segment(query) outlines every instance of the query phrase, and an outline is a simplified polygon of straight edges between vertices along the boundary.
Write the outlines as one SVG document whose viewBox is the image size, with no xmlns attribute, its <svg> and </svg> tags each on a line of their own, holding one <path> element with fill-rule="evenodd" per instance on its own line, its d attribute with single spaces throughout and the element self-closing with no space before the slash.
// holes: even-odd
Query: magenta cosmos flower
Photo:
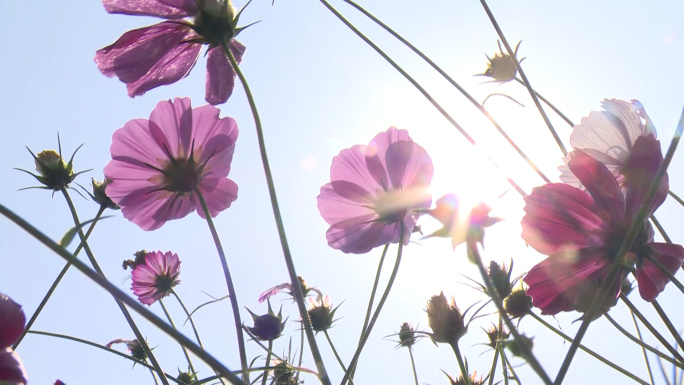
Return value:
<svg viewBox="0 0 684 385">
<path fill-rule="evenodd" d="M 561 311 L 585 311 L 599 287 L 606 277 L 631 224 L 634 220 L 652 182 L 655 174 L 663 159 L 659 143 L 652 135 L 640 137 L 636 139 L 626 166 L 623 170 L 625 195 L 608 167 L 581 150 L 576 150 L 568 165 L 570 169 L 589 193 L 567 184 L 557 183 L 549 184 L 536 188 L 525 199 L 525 216 L 522 221 L 522 237 L 530 246 L 550 257 L 532 268 L 524 279 L 529 286 L 527 293 L 533 300 L 534 305 L 542 310 L 542 314 L 555 314 Z M 636 276 L 641 296 L 647 301 L 653 301 L 669 281 L 668 277 L 644 257 L 649 255 L 658 261 L 674 274 L 682 264 L 684 257 L 684 248 L 678 245 L 653 242 L 653 229 L 646 220 L 639 234 L 625 257 L 624 266 L 618 277 L 623 279 L 631 267 L 636 265 Z M 667 174 L 661 184 L 655 199 L 649 208 L 647 218 L 659 207 L 666 197 L 668 189 Z M 615 297 L 619 294 L 621 279 L 618 279 L 614 289 Z"/>
<path fill-rule="evenodd" d="M 204 211 L 195 192 L 201 191 L 212 218 L 228 207 L 237 197 L 238 187 L 232 180 L 227 179 L 238 134 L 238 128 L 234 118 L 219 118 L 219 109 L 209 105 L 192 109 L 189 97 L 159 102 L 148 119 L 133 119 L 114 133 L 111 148 L 112 161 L 104 168 L 105 177 L 113 181 L 105 187 L 107 195 L 121 207 L 124 217 L 135 223 L 145 230 L 152 230 L 160 227 L 168 220 L 182 218 L 194 210 L 204 219 Z"/>
<path fill-rule="evenodd" d="M 150 305 L 164 297 L 168 296 L 172 290 L 180 281 L 178 277 L 180 273 L 180 261 L 178 255 L 169 251 L 165 253 L 159 251 L 155 252 L 150 252 L 145 255 L 145 264 L 137 264 L 132 271 L 132 284 L 131 288 L 142 304 Z"/>
<path fill-rule="evenodd" d="M 323 186 L 317 199 L 319 210 L 325 221 L 331 226 L 326 234 L 329 245 L 346 253 L 366 253 L 374 247 L 400 241 L 400 231 L 402 222 L 405 229 L 403 243 L 408 244 L 420 210 L 427 210 L 431 203 L 431 197 L 427 191 L 433 175 L 432 160 L 424 149 L 413 142 L 406 131 L 392 127 L 385 132 L 378 134 L 367 146 L 357 145 L 341 151 L 332 161 L 331 172 L 331 182 Z"/>
<path fill-rule="evenodd" d="M 581 150 L 603 163 L 614 176 L 621 186 L 624 182 L 624 171 L 627 166 L 634 143 L 640 137 L 651 135 L 656 136 L 656 132 L 653 125 L 640 102 L 634 99 L 630 102 L 614 99 L 606 99 L 601 103 L 605 111 L 594 111 L 581 120 L 581 124 L 575 125 L 570 138 L 570 144 L 574 150 Z M 572 158 L 573 154 L 571 151 L 564 159 L 564 165 L 559 167 L 561 181 L 576 187 L 582 188 L 578 178 L 569 170 L 568 163 Z"/>
<path fill-rule="evenodd" d="M 241 29 L 236 27 L 237 19 L 234 8 L 230 0 L 102 0 L 107 12 L 131 15 L 143 15 L 163 18 L 167 21 L 147 27 L 129 31 L 123 35 L 113 44 L 97 51 L 95 61 L 101 72 L 108 77 L 116 76 L 127 85 L 128 93 L 131 97 L 142 95 L 149 90 L 162 85 L 171 84 L 187 76 L 195 64 L 203 45 L 208 45 L 205 98 L 207 102 L 214 105 L 226 102 L 233 91 L 236 74 L 222 48 L 223 42 L 227 43 L 238 64 L 241 60 L 246 47 L 233 39 Z"/>
<path fill-rule="evenodd" d="M 21 335 L 24 329 L 26 321 L 24 313 L 20 305 L 7 296 L 0 293 L 0 384 L 17 385 L 23 385 L 27 383 L 27 376 L 24 368 L 17 354 L 13 352 L 11 347 Z"/>
</svg>

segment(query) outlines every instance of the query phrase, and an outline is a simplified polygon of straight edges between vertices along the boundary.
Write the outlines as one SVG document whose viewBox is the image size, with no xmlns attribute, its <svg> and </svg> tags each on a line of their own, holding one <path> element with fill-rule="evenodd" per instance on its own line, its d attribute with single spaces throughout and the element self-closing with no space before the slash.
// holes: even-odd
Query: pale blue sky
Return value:
<svg viewBox="0 0 684 385">
<path fill-rule="evenodd" d="M 392 125 L 405 129 L 430 153 L 435 164 L 435 199 L 449 191 L 485 199 L 508 219 L 487 232 L 485 258 L 502 262 L 514 257 L 517 275 L 542 259 L 519 238 L 522 200 L 513 190 L 499 201 L 492 199 L 509 188 L 501 178 L 414 88 L 316 1 L 256 0 L 243 15 L 242 23 L 263 20 L 238 36 L 247 49 L 241 67 L 250 82 L 262 115 L 267 145 L 290 244 L 299 274 L 343 306 L 336 312 L 341 318 L 330 333 L 346 363 L 353 354 L 381 249 L 362 255 L 347 255 L 326 246 L 326 225 L 316 209 L 316 195 L 329 178 L 330 159 L 344 148 L 365 143 Z M 35 152 L 55 147 L 58 131 L 66 156 L 84 142 L 75 160 L 75 170 L 94 169 L 76 180 L 88 186 L 90 177 L 102 178 L 102 168 L 108 163 L 112 132 L 132 118 L 146 118 L 160 100 L 189 95 L 195 106 L 204 105 L 204 58 L 186 79 L 130 100 L 123 84 L 100 74 L 92 60 L 96 50 L 115 41 L 125 31 L 155 23 L 155 19 L 107 14 L 99 1 L 0 2 L 8 34 L 0 61 L 2 132 L 1 201 L 57 240 L 72 224 L 64 198 L 42 190 L 16 191 L 36 182 L 11 167 L 34 168 L 27 146 Z M 640 99 L 650 115 L 666 148 L 684 104 L 681 88 L 684 83 L 684 4 L 680 1 L 581 1 L 493 1 L 489 4 L 511 43 L 523 40 L 520 50 L 524 68 L 534 88 L 558 105 L 575 122 L 599 108 L 602 98 Z M 501 97 L 486 103 L 494 117 L 547 174 L 555 178 L 561 155 L 528 96 L 518 84 L 480 84 L 485 78 L 471 76 L 486 69 L 485 54 L 494 55 L 497 36 L 477 0 L 383 1 L 362 2 L 368 9 L 422 49 L 480 101 L 493 92 L 508 93 L 528 107 L 520 107 Z M 288 280 L 268 199 L 252 118 L 240 85 L 221 113 L 235 118 L 241 128 L 230 177 L 240 185 L 239 200 L 215 219 L 236 281 L 240 305 L 262 314 L 267 308 L 256 301 L 259 292 Z M 405 320 L 426 328 L 425 301 L 442 290 L 464 309 L 483 298 L 463 284 L 462 274 L 477 280 L 477 270 L 466 262 L 463 247 L 452 254 L 448 240 L 428 240 L 407 247 L 394 289 L 366 347 L 355 383 L 412 383 L 408 354 L 383 337 L 394 333 Z M 175 251 L 183 261 L 179 293 L 191 309 L 209 299 L 203 292 L 222 297 L 227 291 L 206 224 L 194 214 L 147 233 L 117 214 L 99 224 L 91 238 L 92 249 L 110 280 L 127 290 L 131 285 L 120 263 L 139 249 Z M 28 371 L 31 384 L 49 384 L 59 377 L 69 385 L 92 384 L 150 383 L 150 373 L 121 358 L 67 341 L 29 334 L 18 350 Z M 506 147 L 482 115 L 422 61 L 342 2 L 332 3 L 419 80 L 528 192 L 542 181 Z M 70 271 L 35 325 L 36 330 L 59 332 L 103 343 L 133 336 L 110 296 L 76 272 Z M 0 290 L 21 304 L 29 317 L 65 263 L 6 220 L 2 222 Z M 239 368 L 230 305 L 226 302 L 202 309 L 195 318 L 208 349 L 232 368 Z M 600 319 L 591 328 L 585 342 L 642 378 L 647 378 L 641 352 Z M 450 349 L 423 341 L 415 347 L 420 383 L 443 384 L 447 382 L 440 369 L 457 376 L 458 367 Z M 568 346 L 530 319 L 524 319 L 520 330 L 536 338 L 534 351 L 553 378 Z M 628 383 L 625 377 L 579 352 L 565 383 Z M 179 346 L 144 322 L 140 326 L 168 373 L 185 366 Z M 487 340 L 476 321 L 460 343 L 473 371 L 488 372 L 492 355 L 476 344 Z M 657 214 L 675 242 L 684 242 L 680 221 L 684 208 L 668 201 Z M 681 294 L 671 285 L 659 298 L 678 328 L 682 328 Z M 289 335 L 298 346 L 297 309 L 284 300 L 283 312 L 290 316 L 284 336 L 275 343 L 277 353 L 287 349 Z M 684 194 L 684 155 L 676 155 L 670 171 L 671 190 Z M 322 335 L 318 338 L 334 383 L 342 374 Z M 97 207 L 73 194 L 82 220 L 94 217 Z M 566 333 L 575 334 L 577 313 L 560 315 L 557 320 Z M 611 311 L 630 330 L 634 330 L 622 304 Z M 517 368 L 525 384 L 539 383 L 529 367 Z M 557 130 L 566 143 L 571 129 L 553 116 Z M 650 307 L 634 294 L 632 299 L 651 316 Z M 181 321 L 180 309 L 168 299 L 172 313 Z M 265 354 L 250 344 L 249 356 Z M 391 246 L 386 273 L 397 249 Z M 436 225 L 425 217 L 422 221 L 427 229 Z M 199 377 L 209 376 L 210 370 L 203 366 Z M 308 354 L 303 365 L 315 368 Z M 480 322 L 488 327 L 492 316 Z M 242 318 L 251 325 L 247 311 Z"/>
</svg>

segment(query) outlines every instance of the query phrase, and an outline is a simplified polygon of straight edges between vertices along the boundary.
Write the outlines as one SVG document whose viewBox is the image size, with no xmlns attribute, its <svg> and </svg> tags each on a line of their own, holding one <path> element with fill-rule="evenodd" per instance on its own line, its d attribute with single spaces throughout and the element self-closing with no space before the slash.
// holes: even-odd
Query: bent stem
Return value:
<svg viewBox="0 0 684 385">
<path fill-rule="evenodd" d="M 680 205 L 684 206 L 684 200 L 677 195 L 673 192 L 671 190 L 667 192 L 669 193 L 668 194 L 676 200 Z"/>
<path fill-rule="evenodd" d="M 513 62 L 538 110 L 549 129 L 549 130 L 564 156 L 567 156 L 567 151 L 561 140 L 540 103 L 538 98 L 531 85 L 513 51 L 494 16 L 487 4 L 485 0 L 480 0 L 481 3 L 499 37 L 503 43 L 507 51 Z"/>
<path fill-rule="evenodd" d="M 245 347 L 244 336 L 242 329 L 242 323 L 239 311 L 238 301 L 234 285 L 226 257 L 221 242 L 202 193 L 197 186 L 194 191 L 199 201 L 216 247 L 220 260 L 227 285 L 236 331 L 240 358 L 242 369 L 242 377 L 245 382 L 249 383 L 249 372 L 247 372 L 248 366 Z"/>
<path fill-rule="evenodd" d="M 521 336 L 507 314 L 504 308 L 503 303 L 488 274 L 477 249 L 477 244 L 467 240 L 467 245 L 468 259 L 477 265 L 483 280 L 491 297 L 511 334 L 514 338 L 524 357 L 528 358 L 528 362 L 533 369 L 546 385 L 551 385 L 552 383 L 550 378 L 532 352 L 528 344 L 523 341 Z"/>
<path fill-rule="evenodd" d="M 238 65 L 227 43 L 223 40 L 221 44 L 231 64 L 242 84 L 254 119 L 260 153 L 264 171 L 268 187 L 269 195 L 274 216 L 284 257 L 290 278 L 291 284 L 291 290 L 296 302 L 312 355 L 316 364 L 319 376 L 323 385 L 330 385 L 330 381 L 318 347 L 308 315 L 304 298 L 286 237 L 285 230 L 277 199 L 275 187 L 268 159 L 267 154 L 262 126 L 258 111 L 252 93 L 244 75 Z"/>
<path fill-rule="evenodd" d="M 642 380 L 635 375 L 620 367 L 619 365 L 615 364 L 592 350 L 580 344 L 580 349 L 584 351 L 601 362 L 621 373 L 638 383 L 644 385 L 648 385 L 648 383 Z M 545 321 L 531 310 L 527 314 L 531 315 L 534 319 L 553 332 L 564 339 L 572 343 L 573 339 L 551 325 Z"/>
<path fill-rule="evenodd" d="M 600 305 L 606 297 L 611 287 L 612 287 L 621 268 L 621 264 L 623 259 L 631 247 L 636 237 L 641 230 L 646 219 L 648 209 L 655 198 L 656 194 L 671 162 L 684 129 L 684 111 L 683 111 L 671 142 L 663 161 L 655 175 L 653 182 L 640 207 L 638 212 L 627 233 L 618 251 L 610 269 L 596 296 L 593 300 L 587 311 L 573 342 L 570 347 L 562 364 L 555 381 L 556 385 L 562 383 L 581 341 L 584 336 Z"/>
<path fill-rule="evenodd" d="M 642 344 L 640 346 L 643 354 L 646 365 L 646 366 L 650 381 L 651 381 L 651 385 L 654 385 L 654 381 L 651 368 L 650 366 L 650 362 L 644 346 L 643 345 L 643 340 L 641 332 L 638 323 L 634 314 L 630 309 L 630 314 L 637 332 L 638 337 Z"/>
<path fill-rule="evenodd" d="M 12 347 L 15 351 L 34 323 L 54 292 L 64 276 L 71 266 L 71 262 L 67 262 L 43 298 L 35 311 L 26 325 L 23 331 Z M 82 250 L 84 243 L 89 237 L 98 221 L 105 210 L 106 206 L 101 205 L 96 215 L 84 236 L 84 240 L 78 245 L 73 254 L 75 257 Z"/>
<path fill-rule="evenodd" d="M 153 354 L 146 341 L 129 312 L 120 299 L 115 298 L 116 302 L 125 318 L 146 354 L 159 376 L 164 385 L 169 385 L 163 371 L 156 358 Z M 95 271 L 105 280 L 107 280 L 102 270 L 96 260 L 88 244 L 81 227 L 81 223 L 74 205 L 66 188 L 62 187 L 61 191 L 66 200 L 73 218 L 74 223 L 78 230 L 78 234 L 84 249 Z M 75 259 L 71 259 L 72 263 L 75 263 Z"/>
<path fill-rule="evenodd" d="M 403 221 L 401 221 L 400 228 L 399 244 L 398 249 L 397 256 L 394 268 L 390 276 L 385 290 L 380 300 L 363 336 L 359 344 L 344 376 L 340 384 L 343 385 L 349 380 L 351 373 L 355 370 L 358 360 L 366 342 L 367 342 L 374 325 L 378 318 L 391 289 L 398 272 L 403 251 L 403 241 L 406 229 Z"/>
<path fill-rule="evenodd" d="M 323 5 L 329 9 L 334 15 L 378 53 L 396 70 L 403 76 L 431 103 L 449 122 L 455 128 L 474 146 L 477 147 L 476 141 L 451 117 L 441 105 L 437 103 L 433 97 L 416 81 L 383 51 L 355 27 L 338 12 L 325 0 L 320 0 Z M 504 175 L 508 183 L 522 196 L 528 195 L 512 178 Z M 500 166 L 488 155 L 485 152 L 486 159 L 497 169 L 502 171 Z"/>
<path fill-rule="evenodd" d="M 159 302 L 170 324 L 174 329 L 178 330 L 175 325 L 171 317 L 171 316 L 165 306 L 162 299 L 159 299 Z M 186 349 L 186 348 L 181 345 L 182 350 L 185 356 L 188 363 L 188 365 L 193 374 L 197 373 L 193 365 L 190 357 Z"/>
<path fill-rule="evenodd" d="M 446 80 L 460 92 L 488 119 L 501 135 L 529 165 L 545 182 L 550 183 L 550 181 L 544 174 L 524 152 L 517 145 L 508 135 L 503 129 L 481 104 L 474 98 L 441 68 L 420 50 L 404 38 L 399 34 L 356 3 L 350 0 L 343 0 L 348 4 L 359 11 L 378 25 L 384 29 L 394 37 L 405 45 L 431 66 L 434 69 Z"/>
<path fill-rule="evenodd" d="M 571 127 L 574 127 L 575 124 L 564 114 L 554 105 L 545 98 L 539 93 L 535 90 L 533 90 L 534 94 L 548 106 L 560 117 Z M 526 85 L 523 81 L 516 77 L 516 78 L 513 79 L 520 84 L 524 86 L 526 86 Z"/>
<path fill-rule="evenodd" d="M 465 385 L 471 385 L 470 376 L 467 369 L 463 359 L 462 355 L 458 346 L 458 342 L 455 342 L 450 344 L 454 352 L 458 362 L 459 366 Z"/>
</svg>

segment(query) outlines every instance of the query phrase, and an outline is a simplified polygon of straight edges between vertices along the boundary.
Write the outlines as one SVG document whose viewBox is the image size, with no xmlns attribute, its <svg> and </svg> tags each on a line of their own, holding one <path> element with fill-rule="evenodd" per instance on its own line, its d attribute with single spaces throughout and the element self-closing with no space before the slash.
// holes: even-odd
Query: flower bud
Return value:
<svg viewBox="0 0 684 385">
<path fill-rule="evenodd" d="M 439 342 L 443 343 L 456 344 L 461 337 L 466 333 L 463 317 L 453 298 L 449 304 L 443 292 L 438 295 L 432 297 L 427 304 L 427 313 L 429 326 L 433 331 L 431 336 L 434 342 Z"/>
<path fill-rule="evenodd" d="M 320 300 L 314 300 L 309 297 L 309 306 L 308 313 L 313 330 L 317 332 L 325 331 L 331 327 L 334 320 L 334 316 L 337 308 L 333 309 L 328 296 L 326 295 Z"/>
<path fill-rule="evenodd" d="M 92 193 L 90 193 L 91 198 L 97 203 L 107 208 L 114 210 L 119 210 L 120 206 L 115 203 L 108 197 L 106 193 L 106 186 L 112 182 L 112 180 L 106 178 L 101 182 L 97 182 L 93 177 L 92 182 Z"/>
<path fill-rule="evenodd" d="M 481 376 L 479 379 L 475 371 L 469 378 L 469 382 L 466 382 L 462 375 L 455 379 L 453 378 L 447 374 L 447 378 L 448 377 L 450 381 L 450 385 L 467 385 L 468 383 L 472 385 L 483 385 L 485 384 L 484 380 L 482 380 Z"/>
<path fill-rule="evenodd" d="M 514 339 L 509 340 L 504 343 L 505 347 L 514 355 L 522 358 L 527 360 L 528 359 L 526 351 L 528 350 L 531 352 L 533 345 L 533 338 L 528 337 L 523 334 L 520 335 L 520 340 Z M 527 347 L 527 349 L 524 348 Z"/>
<path fill-rule="evenodd" d="M 282 307 L 277 316 L 275 314 L 272 309 L 269 300 L 268 305 L 268 313 L 263 315 L 259 316 L 252 312 L 251 310 L 247 309 L 252 316 L 254 324 L 254 327 L 246 327 L 257 340 L 266 341 L 271 341 L 277 339 L 281 334 L 284 329 L 285 322 L 282 322 Z"/>
<path fill-rule="evenodd" d="M 419 336 L 416 335 L 415 330 L 410 323 L 405 322 L 400 326 L 399 339 L 399 346 L 406 347 L 410 347 L 415 344 Z"/>
<path fill-rule="evenodd" d="M 515 60 L 517 60 L 517 53 L 521 42 L 518 43 L 515 49 L 514 56 L 512 57 L 506 53 L 503 53 L 500 42 L 497 42 L 499 47 L 500 52 L 495 53 L 493 58 L 486 56 L 489 61 L 486 71 L 478 76 L 486 76 L 492 78 L 492 82 L 504 83 L 515 79 L 517 73 L 517 69 L 515 65 Z M 521 63 L 525 58 L 519 60 Z"/>
<path fill-rule="evenodd" d="M 520 318 L 527 314 L 531 310 L 533 306 L 532 302 L 532 298 L 526 295 L 526 291 L 523 289 L 515 289 L 509 296 L 505 298 L 504 303 L 504 308 L 509 316 L 513 318 Z"/>
<path fill-rule="evenodd" d="M 178 373 L 177 380 L 178 380 L 183 384 L 190 385 L 194 384 L 197 380 L 197 374 L 192 372 L 190 369 L 188 372 L 181 372 L 179 369 L 179 375 Z"/>
<path fill-rule="evenodd" d="M 492 326 L 489 330 L 485 330 L 490 342 L 486 344 L 496 350 L 497 343 L 504 343 L 508 339 L 509 335 L 505 330 L 500 331 L 496 326 Z M 501 334 L 501 336 L 498 335 Z"/>
<path fill-rule="evenodd" d="M 272 385 L 292 385 L 296 384 L 296 379 L 294 375 L 295 373 L 291 365 L 290 365 L 285 361 L 276 360 L 270 364 L 274 368 L 272 372 L 273 380 Z"/>
<path fill-rule="evenodd" d="M 505 298 L 510 294 L 512 289 L 510 279 L 511 270 L 507 270 L 507 268 L 505 264 L 501 266 L 492 260 L 489 267 L 489 277 L 493 284 L 496 291 L 501 299 Z"/>
<path fill-rule="evenodd" d="M 147 356 L 143 347 L 137 339 L 131 340 L 117 339 L 110 342 L 105 346 L 110 349 L 114 344 L 118 344 L 122 343 L 126 345 L 131 356 L 136 359 L 140 361 L 146 361 Z"/>
<path fill-rule="evenodd" d="M 123 269 L 126 270 L 131 267 L 131 270 L 135 269 L 137 265 L 145 264 L 146 262 L 146 255 L 149 253 L 145 250 L 142 250 L 135 253 L 134 252 L 135 260 L 127 259 L 129 260 L 124 260 L 123 265 Z"/>
</svg>

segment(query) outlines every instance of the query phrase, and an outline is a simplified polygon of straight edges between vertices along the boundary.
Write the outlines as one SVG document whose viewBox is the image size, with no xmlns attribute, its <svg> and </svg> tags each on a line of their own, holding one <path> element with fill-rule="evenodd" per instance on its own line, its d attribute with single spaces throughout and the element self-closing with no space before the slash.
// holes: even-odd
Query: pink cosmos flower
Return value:
<svg viewBox="0 0 684 385">
<path fill-rule="evenodd" d="M 605 111 L 594 111 L 581 120 L 581 124 L 575 125 L 570 138 L 570 144 L 574 150 L 581 150 L 603 163 L 614 176 L 621 186 L 624 182 L 624 171 L 629 161 L 631 151 L 636 140 L 640 137 L 651 135 L 656 136 L 656 132 L 653 125 L 640 102 L 634 99 L 630 102 L 614 99 L 606 99 L 601 103 Z M 576 187 L 582 188 L 578 178 L 570 171 L 568 164 L 573 155 L 572 151 L 564 159 L 564 165 L 559 167 L 561 181 Z"/>
<path fill-rule="evenodd" d="M 169 251 L 165 253 L 158 251 L 148 253 L 145 257 L 145 263 L 136 265 L 132 272 L 132 284 L 131 288 L 142 304 L 151 305 L 158 300 L 169 295 L 173 287 L 180 283 L 178 277 L 180 273 L 180 263 L 178 255 Z"/>
<path fill-rule="evenodd" d="M 483 202 L 479 202 L 473 206 L 468 214 L 463 214 L 460 210 L 460 203 L 457 195 L 451 193 L 445 195 L 437 200 L 435 209 L 429 210 L 428 214 L 438 220 L 444 226 L 423 238 L 436 237 L 451 237 L 453 250 L 460 244 L 469 240 L 483 244 L 484 238 L 484 229 L 493 225 L 502 219 L 488 216 L 493 209 Z"/>
<path fill-rule="evenodd" d="M 542 314 L 555 314 L 561 311 L 585 311 L 601 284 L 605 279 L 630 226 L 634 220 L 652 182 L 655 174 L 663 159 L 659 143 L 652 134 L 636 138 L 627 163 L 623 169 L 625 194 L 608 167 L 582 150 L 576 150 L 568 165 L 570 169 L 589 193 L 567 184 L 557 183 L 549 184 L 536 188 L 525 199 L 525 216 L 522 221 L 522 237 L 530 246 L 550 257 L 532 268 L 524 279 L 529 286 L 527 293 L 533 300 L 534 305 L 542 310 Z M 636 264 L 636 276 L 641 296 L 647 301 L 653 301 L 669 281 L 668 277 L 644 257 L 649 255 L 658 261 L 674 274 L 682 264 L 684 249 L 681 245 L 654 243 L 652 226 L 645 220 L 641 231 L 625 257 L 624 266 L 615 284 L 613 301 L 620 291 L 620 284 L 632 265 Z M 667 174 L 659 188 L 656 198 L 649 208 L 647 218 L 659 207 L 666 197 L 668 189 Z"/>
<path fill-rule="evenodd" d="M 27 382 L 27 375 L 19 356 L 10 348 L 21 335 L 25 327 L 26 319 L 21 306 L 5 295 L 0 293 L 0 383 L 11 385 L 25 385 Z"/>
<path fill-rule="evenodd" d="M 418 210 L 428 209 L 431 203 L 431 196 L 426 191 L 434 174 L 431 159 L 424 149 L 413 142 L 406 131 L 392 127 L 385 132 L 378 134 L 367 146 L 357 145 L 341 151 L 332 161 L 331 172 L 331 182 L 323 186 L 317 199 L 319 210 L 325 221 L 331 226 L 326 234 L 329 245 L 346 253 L 363 254 L 377 246 L 400 241 L 401 222 L 405 228 L 403 242 L 407 245 L 419 214 Z"/>
<path fill-rule="evenodd" d="M 222 42 L 227 43 L 237 63 L 241 61 L 245 47 L 232 38 L 241 30 L 236 27 L 237 20 L 234 9 L 230 0 L 103 0 L 104 9 L 110 13 L 159 17 L 168 21 L 146 27 L 129 31 L 123 35 L 113 44 L 97 51 L 95 61 L 101 72 L 108 77 L 116 76 L 127 85 L 128 93 L 131 97 L 142 95 L 149 90 L 162 85 L 171 84 L 187 76 L 195 64 L 203 45 L 208 45 L 207 58 L 206 90 L 205 97 L 207 102 L 214 105 L 226 102 L 233 91 L 236 74 L 222 48 Z"/>
<path fill-rule="evenodd" d="M 175 101 L 160 101 L 148 119 L 133 119 L 114 133 L 111 148 L 112 161 L 104 168 L 105 177 L 113 181 L 106 188 L 106 195 L 121 207 L 124 217 L 135 223 L 145 230 L 159 229 L 167 220 L 182 218 L 194 210 L 204 219 L 204 212 L 195 191 L 201 191 L 212 217 L 229 207 L 237 197 L 238 187 L 233 181 L 227 178 L 238 134 L 238 128 L 234 118 L 219 118 L 219 109 L 209 105 L 192 109 L 189 98 L 176 98 Z"/>
</svg>

